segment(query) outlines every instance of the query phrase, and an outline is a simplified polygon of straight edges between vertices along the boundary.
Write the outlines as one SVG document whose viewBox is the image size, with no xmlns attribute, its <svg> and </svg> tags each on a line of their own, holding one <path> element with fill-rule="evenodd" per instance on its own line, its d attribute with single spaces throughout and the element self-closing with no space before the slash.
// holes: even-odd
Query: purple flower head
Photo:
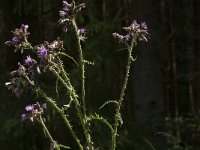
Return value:
<svg viewBox="0 0 200 150">
<path fill-rule="evenodd" d="M 81 34 L 82 34 L 86 33 L 86 29 L 85 28 L 81 28 L 77 31 Z"/>
<path fill-rule="evenodd" d="M 146 22 L 141 22 L 140 27 L 141 25 L 141 29 L 146 30 L 148 29 Z"/>
<path fill-rule="evenodd" d="M 46 109 L 47 107 L 45 102 L 42 106 L 38 103 L 34 103 L 36 104 L 27 105 L 25 108 L 27 112 L 25 113 L 27 114 L 22 114 L 21 116 L 22 120 L 30 119 L 30 121 L 37 121 L 42 114 L 44 113 L 43 109 L 45 108 Z"/>
<path fill-rule="evenodd" d="M 33 104 L 32 105 L 28 105 L 25 107 L 26 111 L 30 112 L 33 111 L 34 107 L 35 108 Z"/>
<path fill-rule="evenodd" d="M 66 21 L 65 18 L 68 17 L 68 13 L 70 12 L 70 8 L 73 6 L 65 1 L 63 1 L 63 6 L 62 10 L 59 11 L 59 15 L 62 19 L 60 21 L 61 24 L 63 20 L 65 22 Z"/>
<path fill-rule="evenodd" d="M 136 20 L 132 20 L 134 21 L 130 24 L 133 25 L 137 24 L 137 21 Z"/>
<path fill-rule="evenodd" d="M 37 62 L 29 56 L 26 56 L 26 59 L 24 61 L 25 65 L 30 66 L 32 66 L 36 64 Z"/>
<path fill-rule="evenodd" d="M 17 36 L 13 36 L 11 42 L 13 45 L 16 45 L 20 43 L 20 38 Z"/>
<path fill-rule="evenodd" d="M 63 1 L 63 10 L 65 11 L 69 11 L 69 9 L 71 6 L 71 4 L 70 4 L 65 1 Z"/>
<path fill-rule="evenodd" d="M 27 33 L 27 30 L 29 26 L 27 25 L 22 24 L 21 27 L 22 31 L 25 33 Z"/>
<path fill-rule="evenodd" d="M 42 59 L 43 59 L 47 58 L 48 52 L 47 48 L 43 45 L 39 47 L 38 48 L 38 56 Z"/>
</svg>

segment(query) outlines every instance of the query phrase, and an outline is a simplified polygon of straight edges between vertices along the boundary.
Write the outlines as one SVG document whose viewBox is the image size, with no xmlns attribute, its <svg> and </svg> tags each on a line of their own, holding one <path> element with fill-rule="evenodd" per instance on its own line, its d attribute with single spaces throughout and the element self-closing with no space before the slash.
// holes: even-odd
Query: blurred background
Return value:
<svg viewBox="0 0 200 150">
<path fill-rule="evenodd" d="M 121 27 L 130 25 L 133 20 L 144 21 L 147 23 L 151 37 L 148 42 L 139 42 L 132 55 L 137 56 L 137 60 L 132 65 L 130 78 L 122 111 L 123 125 L 119 131 L 118 144 L 118 150 L 200 150 L 200 91 L 200 8 L 200 0 L 194 0 L 94 0 L 76 0 L 77 4 L 85 1 L 87 8 L 78 15 L 77 20 L 79 27 L 85 27 L 87 30 L 87 39 L 83 46 L 85 59 L 94 63 L 94 65 L 86 65 L 86 101 L 89 114 L 98 113 L 111 121 L 113 116 L 114 110 L 113 106 L 109 105 L 100 110 L 97 109 L 107 100 L 118 99 L 124 76 L 127 52 L 124 45 L 119 43 L 112 38 L 112 32 L 122 32 Z M 17 68 L 17 62 L 22 62 L 28 52 L 22 55 L 18 52 L 14 53 L 13 48 L 4 46 L 4 42 L 8 40 L 13 36 L 11 32 L 22 24 L 28 24 L 30 33 L 29 40 L 33 45 L 41 44 L 45 40 L 51 42 L 59 37 L 64 40 L 67 53 L 77 59 L 78 54 L 74 47 L 73 36 L 71 32 L 63 33 L 61 28 L 58 24 L 59 17 L 58 12 L 62 6 L 62 0 L 0 0 L 0 150 L 49 150 L 49 143 L 41 128 L 37 123 L 33 123 L 29 121 L 21 121 L 20 115 L 24 112 L 24 108 L 27 104 L 44 100 L 34 97 L 29 93 L 18 98 L 4 87 L 4 83 L 8 81 L 10 77 L 9 72 Z M 73 150 L 77 149 L 73 140 L 69 133 L 64 127 L 62 121 L 50 107 L 45 116 L 50 130 L 53 136 L 57 140 L 64 144 L 71 146 Z M 94 139 L 97 146 L 102 150 L 109 150 L 110 131 L 101 124 L 93 123 L 92 126 Z M 55 83 L 51 75 L 42 78 L 41 83 L 49 92 L 51 96 L 60 99 L 61 104 L 65 102 L 67 98 L 64 93 L 63 89 L 59 86 L 60 92 L 58 96 L 55 91 Z M 66 68 L 71 75 L 74 84 L 78 92 L 80 87 L 79 70 L 71 61 L 66 60 L 65 63 Z M 70 119 L 79 137 L 83 138 L 78 121 L 75 117 L 75 110 L 69 110 Z"/>
</svg>

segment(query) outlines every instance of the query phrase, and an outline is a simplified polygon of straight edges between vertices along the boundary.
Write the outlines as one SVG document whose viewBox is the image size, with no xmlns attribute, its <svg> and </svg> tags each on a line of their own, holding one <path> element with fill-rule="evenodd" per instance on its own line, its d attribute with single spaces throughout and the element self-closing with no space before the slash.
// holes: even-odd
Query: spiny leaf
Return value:
<svg viewBox="0 0 200 150">
<path fill-rule="evenodd" d="M 92 62 L 87 60 L 83 60 L 84 63 L 90 65 L 94 65 L 94 62 Z"/>
<path fill-rule="evenodd" d="M 115 100 L 109 100 L 105 102 L 99 109 L 99 110 L 103 108 L 104 106 L 108 104 L 113 103 L 117 105 L 119 103 Z"/>
<path fill-rule="evenodd" d="M 65 56 L 72 60 L 78 67 L 79 65 L 72 56 L 69 55 L 63 52 L 59 52 L 58 54 Z"/>
<path fill-rule="evenodd" d="M 114 131 L 114 130 L 111 124 L 104 118 L 98 114 L 95 113 L 95 115 L 90 115 L 87 119 L 87 123 L 89 121 L 96 120 L 101 122 L 110 128 L 112 134 Z"/>
<path fill-rule="evenodd" d="M 58 146 L 65 149 L 72 149 L 68 146 L 64 146 L 66 145 L 59 144 Z"/>
</svg>

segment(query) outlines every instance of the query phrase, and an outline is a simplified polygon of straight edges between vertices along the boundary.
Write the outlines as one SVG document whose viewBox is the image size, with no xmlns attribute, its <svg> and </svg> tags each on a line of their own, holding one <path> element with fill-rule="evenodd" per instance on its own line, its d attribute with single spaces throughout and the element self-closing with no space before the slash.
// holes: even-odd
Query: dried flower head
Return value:
<svg viewBox="0 0 200 150">
<path fill-rule="evenodd" d="M 25 90 L 30 88 L 32 87 L 30 83 L 26 81 L 25 76 L 32 76 L 29 73 L 29 67 L 28 69 L 19 63 L 18 65 L 19 65 L 18 69 L 13 71 L 10 73 L 12 77 L 12 79 L 8 82 L 5 83 L 5 85 L 10 91 L 11 89 L 13 93 L 18 97 L 20 97 L 20 96 Z"/>
<path fill-rule="evenodd" d="M 14 29 L 16 30 L 12 32 L 13 34 L 13 36 L 9 42 L 8 40 L 5 44 L 9 46 L 15 46 L 15 52 L 19 50 L 20 50 L 22 54 L 24 49 L 28 49 L 30 45 L 27 40 L 29 33 L 27 30 L 28 30 L 28 25 L 26 25 L 22 24 L 21 27 L 21 28 Z"/>
<path fill-rule="evenodd" d="M 67 32 L 67 28 L 68 24 L 70 24 L 71 21 L 75 18 L 76 14 L 82 10 L 84 7 L 85 9 L 85 3 L 82 3 L 78 5 L 76 5 L 75 1 L 72 1 L 72 3 L 68 3 L 67 1 L 63 1 L 63 7 L 59 12 L 60 19 L 59 20 L 59 24 L 65 25 L 64 26 L 63 28 L 64 32 Z"/>
<path fill-rule="evenodd" d="M 124 31 L 125 30 L 127 34 L 125 35 L 121 35 L 117 33 L 113 33 L 113 38 L 118 39 L 118 40 L 127 44 L 129 44 L 132 39 L 134 39 L 136 43 L 138 41 L 136 40 L 143 41 L 147 41 L 149 37 L 148 28 L 147 24 L 145 23 L 147 22 L 141 22 L 139 25 L 135 19 L 131 24 L 131 25 L 127 27 L 123 27 Z"/>
<path fill-rule="evenodd" d="M 49 44 L 48 43 L 48 48 L 56 52 L 58 51 L 62 51 L 64 49 L 63 46 L 63 41 L 62 41 L 58 38 L 59 39 L 55 40 Z"/>
</svg>

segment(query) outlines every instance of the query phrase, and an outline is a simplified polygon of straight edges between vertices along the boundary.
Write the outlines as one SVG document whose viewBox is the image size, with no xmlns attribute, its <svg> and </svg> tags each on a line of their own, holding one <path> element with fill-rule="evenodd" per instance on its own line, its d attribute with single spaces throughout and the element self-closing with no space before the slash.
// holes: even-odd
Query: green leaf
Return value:
<svg viewBox="0 0 200 150">
<path fill-rule="evenodd" d="M 105 102 L 99 109 L 100 110 L 101 109 L 106 105 L 112 103 L 118 105 L 118 102 L 115 100 L 109 100 Z"/>
<path fill-rule="evenodd" d="M 92 62 L 87 60 L 83 60 L 84 63 L 90 65 L 94 65 L 94 62 Z"/>
<path fill-rule="evenodd" d="M 94 115 L 90 115 L 87 119 L 87 123 L 89 120 L 89 122 L 93 120 L 100 121 L 101 122 L 109 128 L 110 128 L 112 134 L 114 131 L 114 130 L 112 126 L 106 119 L 101 116 L 97 114 Z"/>
<path fill-rule="evenodd" d="M 63 52 L 60 52 L 57 54 L 65 56 L 72 60 L 78 67 L 79 65 L 73 57 Z"/>
</svg>

